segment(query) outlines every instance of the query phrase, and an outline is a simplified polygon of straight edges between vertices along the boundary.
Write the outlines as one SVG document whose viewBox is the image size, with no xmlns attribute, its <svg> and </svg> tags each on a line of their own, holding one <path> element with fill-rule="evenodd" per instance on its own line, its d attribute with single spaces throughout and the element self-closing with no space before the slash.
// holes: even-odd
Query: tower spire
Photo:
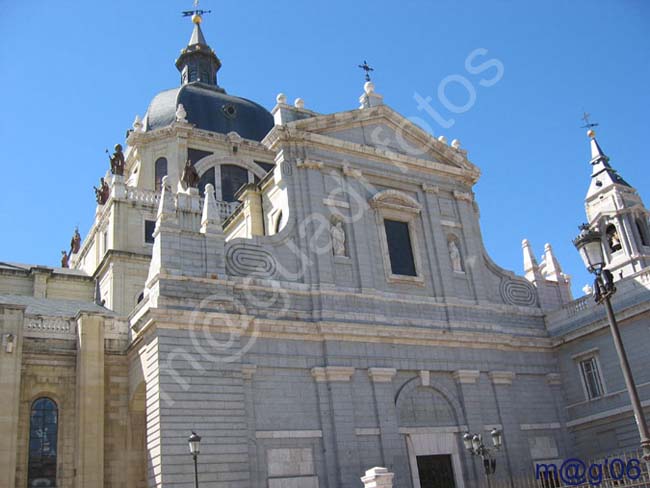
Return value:
<svg viewBox="0 0 650 488">
<path fill-rule="evenodd" d="M 202 16 L 211 11 L 196 9 L 182 12 L 184 17 L 191 17 L 194 27 L 187 47 L 181 50 L 181 55 L 176 61 L 176 66 L 181 74 L 181 84 L 185 84 L 198 82 L 218 87 L 217 78 L 217 73 L 221 66 L 221 62 L 207 43 L 201 28 Z M 195 8 L 199 3 L 195 1 Z"/>
<path fill-rule="evenodd" d="M 590 140 L 591 158 L 590 163 L 592 167 L 591 183 L 588 191 L 587 198 L 613 185 L 619 185 L 631 187 L 612 167 L 609 162 L 609 158 L 604 152 L 600 146 L 596 138 L 596 134 L 594 130 L 590 128 L 587 133 Z"/>
</svg>

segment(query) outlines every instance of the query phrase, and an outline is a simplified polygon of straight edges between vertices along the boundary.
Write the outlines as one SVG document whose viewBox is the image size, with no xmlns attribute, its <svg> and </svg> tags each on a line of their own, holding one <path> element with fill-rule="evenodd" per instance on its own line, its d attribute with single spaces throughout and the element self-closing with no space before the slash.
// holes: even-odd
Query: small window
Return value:
<svg viewBox="0 0 650 488">
<path fill-rule="evenodd" d="M 580 361 L 580 369 L 588 398 L 589 399 L 593 399 L 601 397 L 603 394 L 603 390 L 601 378 L 596 358 L 593 356 Z"/>
<path fill-rule="evenodd" d="M 168 174 L 168 163 L 166 157 L 160 157 L 155 162 L 155 191 L 162 191 L 162 178 Z"/>
<path fill-rule="evenodd" d="M 268 163 L 259 161 L 253 161 L 258 165 L 267 173 L 272 170 L 276 166 L 272 163 Z"/>
<path fill-rule="evenodd" d="M 145 220 L 144 223 L 144 239 L 145 243 L 149 243 L 150 244 L 154 243 L 154 233 L 156 222 L 157 221 L 151 220 Z"/>
<path fill-rule="evenodd" d="M 283 213 L 281 209 L 277 214 L 275 221 L 274 228 L 274 232 L 275 234 L 279 233 L 282 225 L 282 223 Z"/>
<path fill-rule="evenodd" d="M 200 176 L 199 183 L 199 192 L 201 197 L 204 197 L 205 193 L 205 188 L 208 183 L 213 185 L 214 188 L 215 184 L 215 168 L 211 167 Z"/>
<path fill-rule="evenodd" d="M 189 147 L 187 151 L 187 159 L 189 159 L 193 165 L 197 163 L 200 160 L 204 158 L 213 154 L 212 152 L 202 150 Z"/>
<path fill-rule="evenodd" d="M 48 398 L 38 398 L 32 405 L 30 419 L 30 426 L 28 472 L 28 479 L 27 486 L 31 487 L 42 486 L 57 487 L 57 454 L 58 432 L 58 409 L 56 403 Z"/>
<path fill-rule="evenodd" d="M 615 225 L 611 224 L 606 227 L 606 235 L 609 248 L 611 252 L 616 252 L 622 249 L 622 245 L 621 244 L 619 235 Z"/>
<path fill-rule="evenodd" d="M 384 222 L 389 254 L 392 274 L 410 276 L 416 276 L 416 270 L 408 223 L 404 222 L 385 219 Z"/>
<path fill-rule="evenodd" d="M 221 180 L 222 200 L 228 202 L 232 202 L 236 201 L 235 196 L 236 192 L 244 185 L 248 183 L 248 171 L 244 168 L 233 165 L 221 165 Z"/>
<path fill-rule="evenodd" d="M 636 225 L 640 238 L 642 246 L 650 246 L 650 239 L 648 236 L 648 231 L 646 223 L 640 218 L 636 218 Z"/>
</svg>

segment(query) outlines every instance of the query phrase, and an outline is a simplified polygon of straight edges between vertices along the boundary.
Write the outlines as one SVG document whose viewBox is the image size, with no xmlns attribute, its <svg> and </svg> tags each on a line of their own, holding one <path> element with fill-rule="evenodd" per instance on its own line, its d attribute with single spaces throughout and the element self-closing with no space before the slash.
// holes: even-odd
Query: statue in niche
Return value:
<svg viewBox="0 0 650 488">
<path fill-rule="evenodd" d="M 453 272 L 464 272 L 463 268 L 461 255 L 457 244 L 455 240 L 450 240 L 448 244 L 449 249 L 449 253 L 452 265 Z"/>
<path fill-rule="evenodd" d="M 114 175 L 123 176 L 125 168 L 125 160 L 122 147 L 120 144 L 116 144 L 114 147 L 115 152 L 109 156 L 110 166 L 111 173 Z M 109 152 L 107 149 L 106 151 L 107 155 Z"/>
<path fill-rule="evenodd" d="M 110 189 L 103 176 L 100 180 L 100 187 L 93 187 L 95 192 L 96 200 L 99 205 L 104 205 L 108 200 L 110 193 Z"/>
<path fill-rule="evenodd" d="M 330 228 L 330 232 L 332 244 L 332 248 L 334 256 L 346 256 L 345 249 L 346 234 L 341 221 L 336 221 L 338 222 L 332 224 Z"/>
<path fill-rule="evenodd" d="M 69 268 L 69 257 L 65 250 L 62 250 L 61 253 L 61 267 L 64 268 Z"/>
<path fill-rule="evenodd" d="M 70 255 L 78 253 L 80 249 L 81 239 L 81 237 L 78 230 L 78 227 L 75 227 L 75 229 L 70 245 Z"/>
<path fill-rule="evenodd" d="M 614 225 L 609 225 L 606 230 L 606 234 L 608 242 L 611 252 L 616 252 L 622 249 L 622 246 L 618 232 L 618 231 Z"/>
<path fill-rule="evenodd" d="M 193 188 L 198 188 L 200 178 L 192 162 L 188 159 L 184 168 L 181 179 L 184 189 Z"/>
</svg>

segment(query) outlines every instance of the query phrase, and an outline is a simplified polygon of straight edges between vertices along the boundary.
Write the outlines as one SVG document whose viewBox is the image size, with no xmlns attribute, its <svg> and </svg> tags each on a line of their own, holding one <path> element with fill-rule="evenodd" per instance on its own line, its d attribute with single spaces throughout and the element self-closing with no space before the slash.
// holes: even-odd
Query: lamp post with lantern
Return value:
<svg viewBox="0 0 650 488">
<path fill-rule="evenodd" d="M 602 244 L 602 235 L 590 228 L 588 224 L 580 225 L 581 232 L 573 241 L 588 271 L 595 275 L 593 295 L 596 302 L 605 306 L 610 329 L 633 410 L 640 437 L 644 460 L 650 463 L 650 435 L 637 390 L 612 306 L 610 298 L 616 291 L 612 274 L 609 270 L 605 269 L 605 262 Z"/>
<path fill-rule="evenodd" d="M 464 446 L 470 454 L 482 457 L 483 464 L 488 486 L 490 486 L 490 475 L 494 474 L 496 470 L 496 459 L 494 458 L 492 449 L 485 446 L 483 442 L 482 435 L 478 434 L 472 434 L 468 432 L 463 435 L 463 440 Z M 492 440 L 494 450 L 499 450 L 502 445 L 502 433 L 498 428 L 493 428 L 490 433 Z"/>
<path fill-rule="evenodd" d="M 195 484 L 195 488 L 199 488 L 198 475 L 198 455 L 200 452 L 200 447 L 201 437 L 192 431 L 191 435 L 188 439 L 189 449 L 193 457 L 194 463 Z"/>
</svg>

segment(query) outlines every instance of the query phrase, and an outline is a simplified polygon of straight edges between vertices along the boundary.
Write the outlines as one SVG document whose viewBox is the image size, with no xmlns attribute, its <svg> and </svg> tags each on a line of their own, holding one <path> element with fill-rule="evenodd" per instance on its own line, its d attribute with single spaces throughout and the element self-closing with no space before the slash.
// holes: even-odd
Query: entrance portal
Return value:
<svg viewBox="0 0 650 488">
<path fill-rule="evenodd" d="M 452 459 L 451 455 L 425 455 L 416 457 L 420 484 L 420 488 L 456 488 L 452 464 Z"/>
</svg>

